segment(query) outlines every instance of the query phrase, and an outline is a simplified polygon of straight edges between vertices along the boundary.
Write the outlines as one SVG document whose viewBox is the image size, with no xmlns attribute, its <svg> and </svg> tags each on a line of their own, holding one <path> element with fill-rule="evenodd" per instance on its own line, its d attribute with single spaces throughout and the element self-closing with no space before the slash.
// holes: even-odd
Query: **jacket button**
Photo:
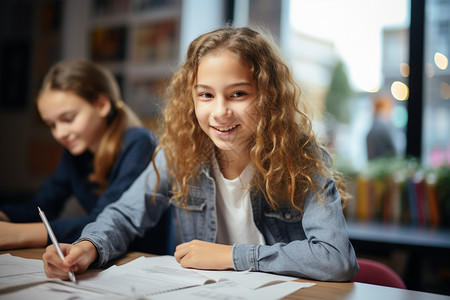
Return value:
<svg viewBox="0 0 450 300">
<path fill-rule="evenodd" d="M 286 213 L 285 216 L 286 219 L 290 219 L 291 218 L 291 214 L 290 213 Z"/>
</svg>

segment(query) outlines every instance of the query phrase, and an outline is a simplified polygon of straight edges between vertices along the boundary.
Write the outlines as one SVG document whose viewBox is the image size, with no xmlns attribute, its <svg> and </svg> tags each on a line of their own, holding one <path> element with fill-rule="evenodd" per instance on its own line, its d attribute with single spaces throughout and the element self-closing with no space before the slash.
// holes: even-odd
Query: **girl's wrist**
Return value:
<svg viewBox="0 0 450 300">
<path fill-rule="evenodd" d="M 98 258 L 98 254 L 97 249 L 93 243 L 87 240 L 84 240 L 74 244 L 82 248 L 84 253 L 86 254 L 89 262 L 89 265 L 95 262 Z"/>
</svg>

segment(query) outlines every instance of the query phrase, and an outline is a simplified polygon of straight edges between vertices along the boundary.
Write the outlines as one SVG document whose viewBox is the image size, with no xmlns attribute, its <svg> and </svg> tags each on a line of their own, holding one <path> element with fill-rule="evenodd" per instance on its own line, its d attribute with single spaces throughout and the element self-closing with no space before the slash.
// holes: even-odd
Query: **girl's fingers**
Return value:
<svg viewBox="0 0 450 300">
<path fill-rule="evenodd" d="M 65 271 L 59 267 L 54 265 L 50 263 L 48 263 L 44 265 L 44 269 L 47 277 L 52 278 L 68 279 L 68 272 Z"/>
<path fill-rule="evenodd" d="M 68 277 L 67 273 L 70 271 L 73 271 L 73 269 L 77 269 L 76 263 L 77 257 L 72 257 L 70 262 L 66 260 L 62 260 L 59 256 L 54 245 L 51 245 L 46 248 L 46 252 L 43 254 L 44 268 L 46 275 L 51 278 L 56 278 L 67 279 Z M 69 244 L 60 244 L 63 253 L 70 253 L 70 248 L 73 246 Z"/>
<path fill-rule="evenodd" d="M 177 262 L 180 263 L 180 262 L 183 258 L 189 251 L 188 249 L 189 247 L 189 243 L 184 243 L 177 246 L 175 251 L 174 256 Z"/>
<path fill-rule="evenodd" d="M 44 269 L 47 276 L 47 277 L 52 278 L 56 278 L 67 279 L 68 267 L 64 266 L 63 262 L 59 257 L 56 252 L 56 249 L 53 253 L 52 249 L 47 249 L 43 256 L 44 264 Z"/>
</svg>

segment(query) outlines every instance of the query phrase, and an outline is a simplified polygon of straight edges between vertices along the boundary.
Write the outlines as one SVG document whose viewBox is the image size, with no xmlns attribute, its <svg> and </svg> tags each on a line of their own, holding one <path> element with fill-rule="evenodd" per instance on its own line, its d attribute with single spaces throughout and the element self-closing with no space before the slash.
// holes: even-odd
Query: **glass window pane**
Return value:
<svg viewBox="0 0 450 300">
<path fill-rule="evenodd" d="M 346 166 L 358 170 L 366 165 L 370 151 L 384 155 L 395 154 L 402 157 L 405 150 L 405 134 L 407 118 L 406 102 L 408 98 L 409 52 L 409 0 L 403 0 L 290 0 L 290 24 L 289 37 L 285 51 L 291 59 L 294 72 L 302 87 L 305 101 L 309 101 L 314 106 L 313 121 L 317 134 L 333 145 L 338 159 L 346 162 Z M 382 145 L 384 149 L 368 149 L 366 138 L 373 124 L 375 109 L 383 113 L 379 125 L 389 127 L 389 135 L 383 143 L 379 142 L 383 137 L 379 134 L 377 146 Z M 375 105 L 374 100 L 379 95 L 386 96 Z"/>
<path fill-rule="evenodd" d="M 424 81 L 424 116 L 422 155 L 423 162 L 427 165 L 435 167 L 445 164 L 450 164 L 450 69 L 448 66 L 448 61 L 450 54 L 450 1 L 446 0 L 426 0 L 425 18 Z"/>
</svg>

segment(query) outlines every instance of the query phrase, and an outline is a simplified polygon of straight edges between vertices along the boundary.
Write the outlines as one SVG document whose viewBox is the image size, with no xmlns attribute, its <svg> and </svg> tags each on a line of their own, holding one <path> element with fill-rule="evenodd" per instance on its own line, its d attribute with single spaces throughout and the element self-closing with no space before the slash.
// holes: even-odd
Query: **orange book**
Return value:
<svg viewBox="0 0 450 300">
<path fill-rule="evenodd" d="M 369 219 L 368 195 L 368 181 L 366 178 L 358 177 L 357 180 L 357 197 L 356 201 L 357 216 L 358 220 L 365 221 Z"/>
<path fill-rule="evenodd" d="M 394 223 L 400 223 L 401 219 L 402 211 L 402 199 L 401 182 L 397 180 L 393 180 L 392 183 L 391 191 L 390 208 L 391 208 L 390 213 L 390 220 Z"/>
<path fill-rule="evenodd" d="M 438 203 L 437 202 L 436 192 L 436 188 L 434 183 L 430 183 L 426 184 L 426 197 L 428 202 L 429 220 L 431 226 L 435 227 L 439 226 L 440 220 Z"/>
</svg>

